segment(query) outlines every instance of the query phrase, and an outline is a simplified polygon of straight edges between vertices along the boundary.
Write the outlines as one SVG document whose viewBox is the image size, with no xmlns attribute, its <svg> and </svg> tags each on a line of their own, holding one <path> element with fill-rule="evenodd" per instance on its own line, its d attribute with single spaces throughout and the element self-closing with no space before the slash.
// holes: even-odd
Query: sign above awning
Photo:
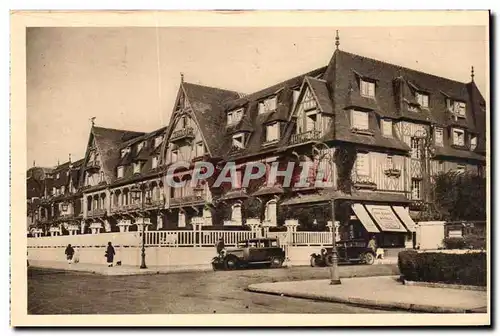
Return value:
<svg viewBox="0 0 500 336">
<path fill-rule="evenodd" d="M 371 215 L 372 215 L 376 222 L 383 231 L 390 232 L 407 232 L 406 228 L 402 224 L 401 222 L 392 210 L 390 206 L 380 205 L 366 205 L 366 208 Z"/>
<path fill-rule="evenodd" d="M 362 204 L 358 203 L 356 203 L 351 206 L 358 219 L 369 233 L 378 233 L 380 232 L 375 224 Z"/>
<path fill-rule="evenodd" d="M 414 221 L 411 218 L 408 211 L 404 207 L 400 206 L 393 206 L 392 208 L 403 223 L 409 231 L 414 232 L 416 231 L 416 225 Z"/>
</svg>

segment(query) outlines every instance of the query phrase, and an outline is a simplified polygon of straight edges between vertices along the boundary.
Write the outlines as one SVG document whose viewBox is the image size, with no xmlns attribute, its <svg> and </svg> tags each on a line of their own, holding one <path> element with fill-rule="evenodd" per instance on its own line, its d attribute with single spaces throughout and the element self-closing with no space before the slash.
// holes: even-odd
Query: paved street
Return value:
<svg viewBox="0 0 500 336">
<path fill-rule="evenodd" d="M 244 289 L 250 284 L 269 282 L 329 278 L 328 268 L 295 267 L 290 269 L 259 269 L 224 272 L 199 272 L 151 275 L 107 276 L 50 270 L 29 269 L 28 290 L 28 309 L 30 314 L 118 314 L 211 313 L 382 313 L 387 312 L 342 304 L 268 295 L 248 292 Z M 340 267 L 340 273 L 342 277 L 354 276 L 385 275 L 397 272 L 397 265 L 353 265 Z"/>
</svg>

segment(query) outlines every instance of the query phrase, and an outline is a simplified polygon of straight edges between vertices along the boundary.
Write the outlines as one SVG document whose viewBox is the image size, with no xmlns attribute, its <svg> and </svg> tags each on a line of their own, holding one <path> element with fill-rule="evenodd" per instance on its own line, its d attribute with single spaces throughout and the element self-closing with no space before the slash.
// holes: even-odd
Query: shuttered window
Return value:
<svg viewBox="0 0 500 336">
<path fill-rule="evenodd" d="M 443 128 L 436 128 L 435 131 L 435 145 L 442 146 L 443 146 Z"/>
<path fill-rule="evenodd" d="M 361 90 L 361 94 L 362 96 L 371 97 L 375 97 L 375 84 L 376 83 L 363 80 L 360 81 Z"/>
<path fill-rule="evenodd" d="M 384 137 L 393 137 L 392 126 L 392 121 L 390 120 L 383 119 L 381 120 L 382 124 L 382 132 Z"/>
<path fill-rule="evenodd" d="M 266 140 L 267 142 L 276 141 L 279 139 L 279 123 L 273 123 L 275 124 L 267 125 L 266 130 Z"/>
</svg>

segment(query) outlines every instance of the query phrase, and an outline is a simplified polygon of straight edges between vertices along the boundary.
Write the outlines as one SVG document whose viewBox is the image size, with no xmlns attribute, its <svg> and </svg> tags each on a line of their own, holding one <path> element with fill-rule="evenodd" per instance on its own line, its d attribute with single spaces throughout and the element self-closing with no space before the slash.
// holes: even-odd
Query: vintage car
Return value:
<svg viewBox="0 0 500 336">
<path fill-rule="evenodd" d="M 260 238 L 262 239 L 251 239 L 238 242 L 237 247 L 229 247 L 222 250 L 221 253 L 212 259 L 212 266 L 214 270 L 231 270 L 239 268 L 244 268 L 250 265 L 256 265 L 260 264 L 276 268 L 282 266 L 285 258 L 285 252 L 279 245 L 277 239 Z"/>
<path fill-rule="evenodd" d="M 373 250 L 367 247 L 367 242 L 363 240 L 350 240 L 348 241 L 339 241 L 336 245 L 337 248 L 338 262 L 345 263 L 364 263 L 369 265 L 373 264 L 376 258 L 376 255 Z M 322 248 L 319 254 L 315 253 L 311 254 L 310 263 L 311 267 L 322 266 L 331 266 L 333 262 L 333 247 L 325 247 L 327 248 Z"/>
</svg>

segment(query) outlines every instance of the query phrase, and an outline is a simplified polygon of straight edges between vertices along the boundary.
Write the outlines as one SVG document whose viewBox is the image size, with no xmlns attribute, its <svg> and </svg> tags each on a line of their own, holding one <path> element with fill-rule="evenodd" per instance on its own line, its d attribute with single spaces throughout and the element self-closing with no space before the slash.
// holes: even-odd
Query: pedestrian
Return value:
<svg viewBox="0 0 500 336">
<path fill-rule="evenodd" d="M 367 247 L 373 251 L 373 253 L 376 253 L 377 249 L 377 245 L 374 234 L 369 241 Z"/>
<path fill-rule="evenodd" d="M 115 253 L 114 247 L 113 247 L 111 242 L 108 242 L 108 244 L 105 255 L 106 259 L 107 259 L 108 267 L 112 267 L 113 265 L 113 261 Z"/>
<path fill-rule="evenodd" d="M 74 253 L 75 252 L 71 244 L 68 244 L 68 245 L 65 250 L 66 257 L 68 261 L 69 264 L 71 264 L 73 259 Z"/>
<path fill-rule="evenodd" d="M 221 237 L 216 245 L 216 248 L 217 254 L 221 254 L 222 251 L 225 247 L 224 241 L 222 237 Z"/>
</svg>

